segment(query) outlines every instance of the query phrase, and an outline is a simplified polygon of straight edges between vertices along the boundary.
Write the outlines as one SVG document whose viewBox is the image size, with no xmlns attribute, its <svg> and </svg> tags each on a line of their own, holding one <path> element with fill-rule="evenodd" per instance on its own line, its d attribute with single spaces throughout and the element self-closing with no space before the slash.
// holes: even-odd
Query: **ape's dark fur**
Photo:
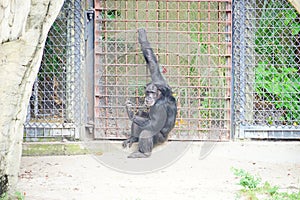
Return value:
<svg viewBox="0 0 300 200">
<path fill-rule="evenodd" d="M 150 156 L 154 145 L 165 142 L 167 140 L 169 132 L 172 130 L 175 124 L 177 109 L 176 101 L 172 94 L 171 88 L 168 86 L 159 69 L 159 65 L 151 47 L 147 39 L 146 32 L 143 28 L 138 30 L 139 36 L 139 40 L 144 57 L 151 74 L 152 83 L 147 84 L 146 91 L 145 104 L 149 106 L 149 112 L 138 112 L 135 116 L 132 110 L 132 104 L 128 101 L 126 107 L 129 118 L 132 122 L 131 135 L 128 139 L 123 142 L 123 147 L 127 146 L 131 147 L 132 143 L 139 142 L 137 151 L 128 156 L 131 158 L 142 158 Z"/>
</svg>

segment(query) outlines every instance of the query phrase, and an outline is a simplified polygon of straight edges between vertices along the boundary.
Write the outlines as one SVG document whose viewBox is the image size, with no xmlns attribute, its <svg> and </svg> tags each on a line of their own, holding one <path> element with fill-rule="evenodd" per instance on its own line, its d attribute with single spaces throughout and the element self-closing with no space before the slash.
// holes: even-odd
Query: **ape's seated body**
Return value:
<svg viewBox="0 0 300 200">
<path fill-rule="evenodd" d="M 160 72 L 157 60 L 147 39 L 145 29 L 139 29 L 139 39 L 144 57 L 151 74 L 152 83 L 147 84 L 145 92 L 145 105 L 149 108 L 149 112 L 139 112 L 134 114 L 131 103 L 127 101 L 126 107 L 129 119 L 132 121 L 131 134 L 129 138 L 123 142 L 123 147 L 127 146 L 131 147 L 132 143 L 138 142 L 138 150 L 129 156 L 131 158 L 141 158 L 150 156 L 154 145 L 165 142 L 167 140 L 169 132 L 173 129 L 176 121 L 177 108 L 176 101 L 172 94 L 171 88 L 167 84 Z"/>
</svg>

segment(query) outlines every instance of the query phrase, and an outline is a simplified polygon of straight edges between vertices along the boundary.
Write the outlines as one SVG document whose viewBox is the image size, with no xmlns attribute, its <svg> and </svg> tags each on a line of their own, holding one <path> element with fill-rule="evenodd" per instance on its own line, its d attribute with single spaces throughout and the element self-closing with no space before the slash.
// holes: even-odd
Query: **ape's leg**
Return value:
<svg viewBox="0 0 300 200">
<path fill-rule="evenodd" d="M 163 135 L 165 134 L 159 133 L 157 134 L 153 137 L 153 141 L 154 145 L 163 143 L 168 139 L 167 136 Z"/>
<path fill-rule="evenodd" d="M 148 131 L 144 130 L 140 135 L 139 139 L 138 150 L 139 151 L 134 152 L 127 157 L 129 158 L 146 158 L 150 156 L 153 148 L 153 136 L 154 134 L 150 131 Z"/>
<path fill-rule="evenodd" d="M 142 132 L 142 129 L 136 124 L 132 122 L 131 129 L 131 133 L 129 138 L 122 143 L 123 148 L 126 148 L 128 144 L 129 149 L 135 141 L 136 142 L 137 142 L 141 132 Z M 126 108 L 129 119 L 132 120 L 134 116 L 133 106 L 131 102 L 129 101 L 127 101 L 126 104 Z M 143 118 L 149 118 L 149 113 L 142 111 L 138 111 L 139 112 L 135 115 L 142 117 Z"/>
<path fill-rule="evenodd" d="M 131 147 L 134 142 L 138 142 L 140 134 L 142 131 L 142 130 L 139 126 L 134 123 L 132 123 L 131 128 L 131 134 L 129 138 L 125 140 L 122 144 L 123 148 L 126 148 L 128 144 L 129 149 Z"/>
</svg>

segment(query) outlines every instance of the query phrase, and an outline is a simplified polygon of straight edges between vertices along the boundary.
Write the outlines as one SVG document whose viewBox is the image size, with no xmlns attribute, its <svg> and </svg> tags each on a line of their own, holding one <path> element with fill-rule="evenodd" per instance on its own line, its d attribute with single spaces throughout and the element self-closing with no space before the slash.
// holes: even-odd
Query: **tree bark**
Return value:
<svg viewBox="0 0 300 200">
<path fill-rule="evenodd" d="M 49 30 L 60 10 L 64 0 L 4 0 L 0 2 L 0 105 L 1 109 L 0 116 L 0 195 L 8 190 L 13 191 L 17 181 L 20 164 L 22 148 L 23 125 L 25 121 L 27 111 L 27 107 L 31 93 L 32 87 L 40 65 L 46 38 Z"/>
<path fill-rule="evenodd" d="M 300 4 L 299 0 L 288 0 L 294 7 L 297 11 L 300 15 Z"/>
</svg>

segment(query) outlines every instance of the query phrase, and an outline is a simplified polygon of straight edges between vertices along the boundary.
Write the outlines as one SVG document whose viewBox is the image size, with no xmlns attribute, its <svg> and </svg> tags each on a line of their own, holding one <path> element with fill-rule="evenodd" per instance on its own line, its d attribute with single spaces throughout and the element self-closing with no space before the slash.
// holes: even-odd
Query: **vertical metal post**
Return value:
<svg viewBox="0 0 300 200">
<path fill-rule="evenodd" d="M 84 108 L 85 110 L 83 118 L 84 119 L 85 127 L 89 129 L 89 134 L 93 133 L 94 123 L 94 98 L 95 94 L 94 87 L 94 62 L 95 64 L 94 55 L 94 18 L 95 14 L 93 9 L 91 9 L 95 6 L 93 5 L 93 1 L 92 1 L 88 3 L 89 10 L 85 11 L 84 21 L 85 29 L 85 71 L 84 69 L 85 78 L 86 82 L 84 82 L 85 88 L 84 100 L 85 104 Z"/>
<path fill-rule="evenodd" d="M 240 105 L 240 115 L 239 120 L 240 120 L 242 124 L 242 126 L 245 121 L 245 114 L 246 94 L 246 90 L 245 92 L 246 86 L 246 76 L 245 78 L 246 72 L 246 63 L 245 56 L 246 52 L 245 35 L 246 12 L 245 5 L 245 0 L 241 0 L 240 2 L 236 2 L 240 4 L 241 11 L 240 9 L 240 17 L 241 21 L 240 26 L 241 24 L 240 31 L 240 76 L 240 92 L 239 90 L 240 96 L 240 102 L 238 102 Z"/>
<path fill-rule="evenodd" d="M 66 47 L 66 55 L 67 53 L 66 59 L 67 59 L 65 67 L 65 73 L 64 75 L 66 79 L 66 83 L 65 106 L 66 108 L 65 113 L 65 117 L 67 121 L 74 121 L 74 107 L 73 109 L 74 103 L 73 105 L 74 97 L 74 78 L 75 80 L 74 73 L 74 65 L 73 67 L 74 59 L 74 40 L 73 36 L 74 32 L 73 27 L 72 29 L 74 22 L 74 18 L 72 14 L 74 9 L 74 5 L 72 1 L 70 0 L 69 0 L 67 6 L 69 7 L 65 11 L 68 16 L 71 16 L 67 19 L 65 30 L 66 28 L 66 43 L 65 41 Z"/>
<path fill-rule="evenodd" d="M 227 44 L 227 50 L 226 54 L 231 54 L 226 56 L 226 66 L 231 66 L 231 68 L 228 73 L 228 77 L 229 75 L 231 78 L 228 82 L 229 88 L 226 93 L 226 97 L 229 99 L 226 99 L 226 107 L 227 109 L 226 114 L 227 112 L 226 116 L 227 126 L 226 124 L 227 131 L 229 128 L 229 137 L 232 138 L 233 138 L 232 129 L 232 117 L 234 112 L 232 111 L 234 110 L 231 105 L 232 105 L 233 97 L 233 92 L 231 91 L 234 91 L 233 80 L 234 74 L 231 72 L 233 72 L 232 67 L 233 69 L 232 60 L 232 13 L 232 4 L 228 2 L 226 2 L 226 24 L 225 28 L 226 36 L 225 41 L 231 44 Z M 227 23 L 231 22 L 230 25 Z"/>
<path fill-rule="evenodd" d="M 81 39 L 82 33 L 81 12 L 82 7 L 81 3 L 81 0 L 74 0 L 74 37 L 75 41 L 74 50 L 74 67 L 75 71 L 74 75 L 75 77 L 75 87 L 74 91 L 75 93 L 74 98 L 75 104 L 73 109 L 74 109 L 76 129 L 75 130 L 75 138 L 79 138 L 79 132 L 82 125 L 82 117 L 81 112 L 82 114 L 81 97 L 80 99 L 82 87 L 81 86 L 81 75 L 80 77 L 81 71 L 81 65 L 82 61 L 81 50 Z"/>
<path fill-rule="evenodd" d="M 33 88 L 34 92 L 33 90 L 34 104 L 34 115 L 35 119 L 37 117 L 39 113 L 39 109 L 38 106 L 39 102 L 37 101 L 39 101 L 38 96 L 38 81 L 36 78 L 36 82 L 35 80 Z M 30 111 L 29 114 L 30 116 Z"/>
</svg>

